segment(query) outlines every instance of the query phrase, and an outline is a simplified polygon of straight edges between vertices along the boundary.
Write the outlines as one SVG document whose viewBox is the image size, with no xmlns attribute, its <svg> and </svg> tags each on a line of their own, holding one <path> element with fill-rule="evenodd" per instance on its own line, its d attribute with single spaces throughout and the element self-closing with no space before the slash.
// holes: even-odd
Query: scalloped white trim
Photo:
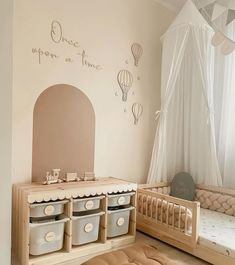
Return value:
<svg viewBox="0 0 235 265">
<path fill-rule="evenodd" d="M 80 197 L 97 196 L 105 194 L 117 193 L 126 192 L 136 191 L 137 189 L 137 184 L 127 183 L 129 184 L 104 185 L 99 186 L 81 187 L 69 189 L 57 189 L 43 192 L 43 191 L 32 192 L 28 194 L 28 203 L 36 203 L 52 201 L 61 200 Z"/>
</svg>

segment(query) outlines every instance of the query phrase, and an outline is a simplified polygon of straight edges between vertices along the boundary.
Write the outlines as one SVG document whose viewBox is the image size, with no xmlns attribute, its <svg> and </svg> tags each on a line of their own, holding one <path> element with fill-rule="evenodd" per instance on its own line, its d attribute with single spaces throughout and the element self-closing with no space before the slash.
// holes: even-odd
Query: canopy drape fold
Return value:
<svg viewBox="0 0 235 265">
<path fill-rule="evenodd" d="M 161 102 L 161 110 L 156 113 L 159 120 L 155 137 L 153 150 L 152 157 L 152 162 L 150 166 L 149 173 L 148 182 L 150 183 L 155 182 L 155 179 L 162 181 L 166 178 L 166 152 L 165 143 L 166 127 L 168 112 L 168 107 L 174 92 L 175 85 L 177 77 L 179 73 L 189 33 L 189 27 L 188 26 L 177 29 L 176 28 L 177 34 L 176 40 L 171 34 L 166 36 L 164 42 L 166 43 L 163 47 L 163 58 L 167 58 L 162 62 L 162 79 Z M 165 77 L 166 75 L 170 76 L 166 79 Z"/>
</svg>

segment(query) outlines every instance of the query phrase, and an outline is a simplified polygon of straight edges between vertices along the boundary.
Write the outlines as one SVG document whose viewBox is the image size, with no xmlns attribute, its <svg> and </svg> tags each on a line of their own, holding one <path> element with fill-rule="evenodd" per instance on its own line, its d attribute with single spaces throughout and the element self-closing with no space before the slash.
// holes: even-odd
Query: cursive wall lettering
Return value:
<svg viewBox="0 0 235 265">
<path fill-rule="evenodd" d="M 90 62 L 86 59 L 88 56 L 89 55 L 87 55 L 85 50 L 83 50 L 82 53 L 77 53 L 77 55 L 81 56 L 81 60 L 82 66 L 87 66 L 89 68 L 93 68 L 97 70 L 101 70 L 102 69 L 100 65 L 96 65 Z"/>
<path fill-rule="evenodd" d="M 56 43 L 60 43 L 61 39 L 62 39 L 62 28 L 59 22 L 56 21 L 52 21 L 51 26 L 51 39 Z"/>
<path fill-rule="evenodd" d="M 70 57 L 64 56 L 66 57 L 62 58 L 65 63 L 73 63 L 77 61 L 79 61 L 83 67 L 85 67 L 97 70 L 102 70 L 102 67 L 98 64 L 96 64 L 88 60 L 88 55 L 85 49 L 84 49 L 80 46 L 78 41 L 72 39 L 64 36 L 63 33 L 63 29 L 59 21 L 54 20 L 51 22 L 50 35 L 51 39 L 54 43 L 59 44 L 65 44 L 70 47 L 76 48 L 78 51 L 74 56 Z M 40 48 L 32 48 L 32 53 L 36 55 L 38 58 L 38 63 L 41 64 L 43 56 L 48 57 L 52 59 L 56 59 L 60 57 L 56 54 Z M 74 57 L 78 54 L 79 58 Z"/>
<path fill-rule="evenodd" d="M 50 57 L 51 59 L 55 59 L 59 58 L 59 56 L 46 50 L 47 51 L 44 51 L 40 48 L 32 48 L 32 53 L 36 55 L 38 57 L 38 61 L 40 65 L 41 64 L 41 60 L 42 56 Z"/>
<path fill-rule="evenodd" d="M 53 42 L 58 43 L 64 42 L 70 45 L 76 47 L 74 48 L 79 48 L 79 46 L 78 42 L 71 39 L 69 39 L 63 36 L 63 32 L 61 24 L 57 21 L 52 21 L 51 26 L 51 38 Z"/>
</svg>

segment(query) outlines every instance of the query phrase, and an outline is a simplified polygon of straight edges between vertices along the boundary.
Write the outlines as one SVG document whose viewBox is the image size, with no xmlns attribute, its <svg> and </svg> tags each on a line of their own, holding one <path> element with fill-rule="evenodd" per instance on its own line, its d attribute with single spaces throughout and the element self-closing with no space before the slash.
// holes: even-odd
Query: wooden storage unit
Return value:
<svg viewBox="0 0 235 265">
<path fill-rule="evenodd" d="M 13 242 L 13 250 L 21 265 L 34 265 L 55 264 L 67 261 L 90 254 L 99 252 L 121 246 L 125 244 L 129 244 L 135 241 L 136 223 L 136 196 L 137 184 L 109 177 L 110 178 L 100 178 L 95 181 L 68 183 L 54 184 L 45 186 L 37 183 L 27 184 L 17 184 L 13 186 L 13 234 L 12 238 Z M 69 201 L 65 204 L 64 213 L 69 219 L 65 226 L 64 241 L 63 249 L 59 251 L 37 256 L 33 256 L 29 255 L 29 236 L 30 232 L 29 228 L 30 214 L 30 204 L 36 203 L 53 202 L 66 199 Z M 78 246 L 72 246 L 72 226 L 73 206 L 73 200 L 79 197 L 79 198 L 91 196 L 99 196 L 104 195 L 100 203 L 100 209 L 106 213 L 101 216 L 99 228 L 99 237 L 98 241 L 84 245 Z M 129 232 L 125 235 L 109 239 L 107 237 L 107 222 L 108 200 L 108 195 L 115 193 L 124 193 L 127 192 L 133 192 L 131 199 L 130 205 L 134 207 L 130 214 Z"/>
</svg>

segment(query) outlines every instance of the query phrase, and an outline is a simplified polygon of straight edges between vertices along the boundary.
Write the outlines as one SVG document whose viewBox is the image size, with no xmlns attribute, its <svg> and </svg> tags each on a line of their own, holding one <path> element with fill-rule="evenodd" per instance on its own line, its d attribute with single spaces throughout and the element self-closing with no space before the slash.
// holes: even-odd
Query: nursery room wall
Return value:
<svg viewBox="0 0 235 265">
<path fill-rule="evenodd" d="M 152 0 L 73 0 L 67 1 L 57 0 L 45 1 L 15 0 L 14 29 L 14 63 L 13 96 L 13 182 L 23 182 L 31 180 L 32 164 L 33 111 L 35 103 L 40 94 L 47 88 L 57 84 L 66 84 L 78 88 L 88 97 L 93 106 L 95 114 L 95 146 L 94 169 L 97 176 L 112 176 L 140 182 L 145 182 L 149 165 L 155 128 L 155 112 L 160 106 L 160 83 L 161 49 L 160 36 L 167 28 L 174 17 L 173 13 Z M 133 83 L 128 94 L 127 102 L 122 102 L 122 92 L 117 81 L 118 71 L 125 69 L 132 73 Z M 134 60 L 131 50 L 131 45 L 136 42 L 142 45 L 143 52 L 137 68 L 134 64 Z M 135 102 L 141 103 L 144 112 L 135 126 L 132 107 Z"/>
<path fill-rule="evenodd" d="M 1 122 L 0 137 L 0 163 L 1 173 L 0 180 L 1 178 L 0 193 L 1 209 L 0 224 L 1 222 L 0 231 L 0 264 L 10 264 L 11 238 L 11 176 L 12 172 L 11 163 L 11 131 L 12 127 L 11 123 L 12 93 L 12 54 L 13 18 L 13 1 L 0 1 L 0 33 L 2 37 L 0 43 L 0 78 L 1 82 L 0 89 L 0 118 Z"/>
</svg>

